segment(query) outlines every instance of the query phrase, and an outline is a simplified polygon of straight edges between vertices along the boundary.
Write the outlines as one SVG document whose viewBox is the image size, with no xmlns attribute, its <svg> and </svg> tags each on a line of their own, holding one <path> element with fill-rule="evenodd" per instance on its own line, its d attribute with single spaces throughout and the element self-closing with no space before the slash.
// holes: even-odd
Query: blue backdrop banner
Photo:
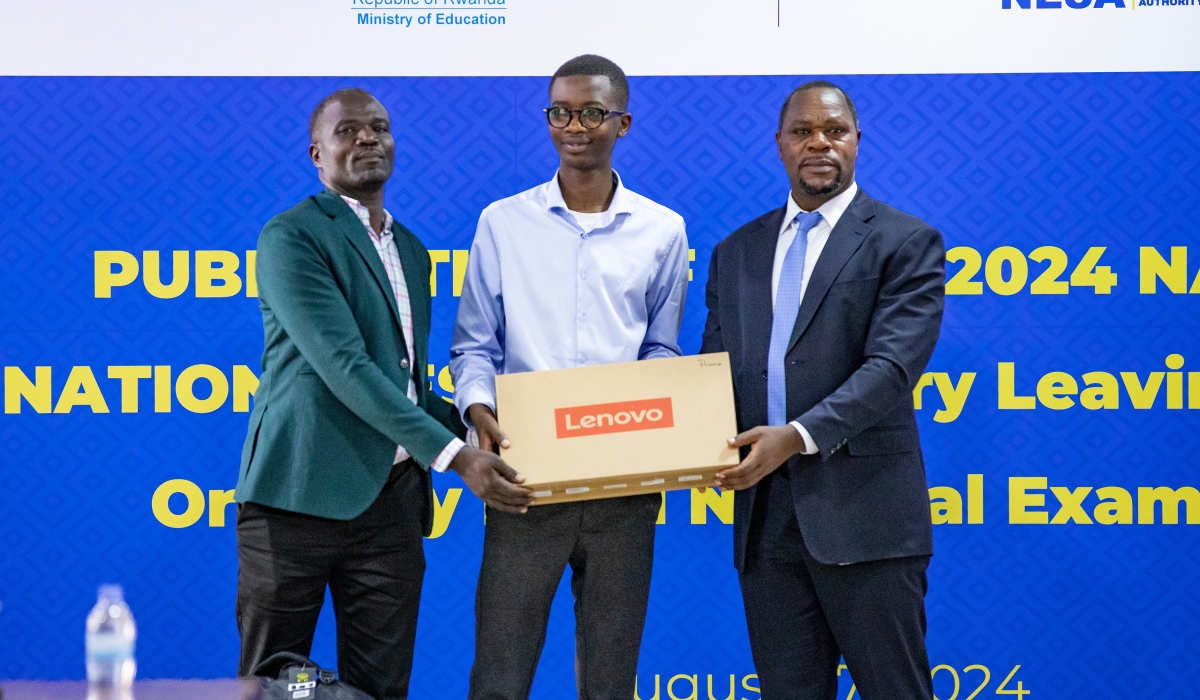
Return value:
<svg viewBox="0 0 1200 700">
<path fill-rule="evenodd" d="M 558 162 L 545 131 L 546 78 L 167 78 L 1 77 L 0 87 L 0 334 L 4 411 L 0 418 L 0 678 L 82 678 L 84 618 L 100 582 L 122 582 L 139 625 L 138 660 L 142 677 L 226 677 L 236 672 L 234 507 L 230 503 L 263 343 L 254 277 L 256 235 L 267 219 L 320 189 L 306 150 L 308 112 L 329 91 L 352 84 L 374 92 L 391 113 L 398 151 L 386 206 L 431 249 L 435 298 L 430 370 L 435 390 L 449 397 L 448 343 L 475 223 L 485 205 L 550 179 Z M 914 395 L 927 462 L 936 549 L 929 576 L 929 646 L 938 698 L 1190 698 L 1200 683 L 1199 529 L 1200 367 L 1200 73 L 833 75 L 857 101 L 864 131 L 857 177 L 865 191 L 940 228 L 949 250 L 946 316 L 938 349 Z M 699 349 L 708 258 L 714 245 L 737 226 L 785 202 L 787 183 L 772 140 L 781 101 L 806 76 L 633 77 L 631 135 L 618 145 L 615 163 L 627 186 L 683 214 L 695 256 L 681 342 L 688 353 Z M 683 491 L 666 496 L 638 683 L 638 698 L 759 698 L 731 554 L 732 495 Z M 435 479 L 437 516 L 421 610 L 413 697 L 464 697 L 472 654 L 474 587 L 481 555 L 483 507 L 453 475 Z M 572 614 L 566 585 L 557 600 L 533 696 L 558 699 L 574 693 Z M 313 655 L 335 665 L 328 606 Z"/>
</svg>

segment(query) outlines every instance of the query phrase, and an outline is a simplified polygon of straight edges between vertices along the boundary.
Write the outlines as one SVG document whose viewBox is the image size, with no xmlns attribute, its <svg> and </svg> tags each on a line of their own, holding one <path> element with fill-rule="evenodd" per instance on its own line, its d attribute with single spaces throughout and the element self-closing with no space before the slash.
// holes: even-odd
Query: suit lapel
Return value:
<svg viewBox="0 0 1200 700">
<path fill-rule="evenodd" d="M 822 251 L 807 285 L 788 346 L 788 353 L 794 347 L 809 325 L 831 286 L 845 265 L 858 249 L 872 229 L 867 223 L 874 215 L 873 201 L 861 188 L 832 231 Z"/>
<path fill-rule="evenodd" d="M 388 278 L 381 259 L 370 237 L 362 223 L 346 203 L 335 193 L 327 190 L 316 198 L 323 210 L 333 219 L 334 223 L 359 254 L 375 279 L 392 312 L 392 317 L 398 328 L 403 329 L 400 319 L 398 307 Z"/>
<path fill-rule="evenodd" d="M 407 231 L 397 221 L 393 226 L 394 237 L 404 273 L 413 325 L 413 334 L 412 343 L 416 356 L 413 360 L 413 377 L 424 377 L 425 361 L 422 350 L 428 337 L 430 321 L 428 314 L 428 283 L 421 279 L 421 275 L 425 267 L 417 256 L 423 251 L 412 244 Z M 424 391 L 424 382 L 417 382 L 419 390 Z"/>
<path fill-rule="evenodd" d="M 761 229 L 748 238 L 740 276 L 744 285 L 744 306 L 741 308 L 746 338 L 769 338 L 772 326 L 773 310 L 771 287 L 772 273 L 779 231 L 786 209 L 782 208 L 761 217 Z M 767 367 L 767 345 L 755 343 L 749 346 L 761 351 L 761 357 L 754 357 L 752 366 Z"/>
</svg>

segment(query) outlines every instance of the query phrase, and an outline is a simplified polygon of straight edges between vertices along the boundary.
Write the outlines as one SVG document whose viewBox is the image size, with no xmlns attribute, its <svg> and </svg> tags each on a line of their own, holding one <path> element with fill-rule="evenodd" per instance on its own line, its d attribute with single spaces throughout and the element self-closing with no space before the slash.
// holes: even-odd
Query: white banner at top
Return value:
<svg viewBox="0 0 1200 700">
<path fill-rule="evenodd" d="M 5 0 L 0 6 L 0 75 L 463 76 L 548 75 L 568 57 L 584 53 L 606 54 L 634 75 L 671 75 L 1200 71 L 1200 0 Z"/>
</svg>

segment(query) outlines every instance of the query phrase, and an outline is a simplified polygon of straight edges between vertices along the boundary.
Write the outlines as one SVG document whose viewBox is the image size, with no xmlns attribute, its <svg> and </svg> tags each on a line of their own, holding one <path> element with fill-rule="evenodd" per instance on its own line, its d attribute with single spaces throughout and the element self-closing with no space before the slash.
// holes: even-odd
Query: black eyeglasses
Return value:
<svg viewBox="0 0 1200 700">
<path fill-rule="evenodd" d="M 587 129 L 593 129 L 599 127 L 609 115 L 624 115 L 625 111 L 596 108 L 591 107 L 580 110 L 573 110 L 563 107 L 551 107 L 542 109 L 550 125 L 557 128 L 564 128 L 568 126 L 574 116 L 578 115 L 580 125 Z"/>
</svg>

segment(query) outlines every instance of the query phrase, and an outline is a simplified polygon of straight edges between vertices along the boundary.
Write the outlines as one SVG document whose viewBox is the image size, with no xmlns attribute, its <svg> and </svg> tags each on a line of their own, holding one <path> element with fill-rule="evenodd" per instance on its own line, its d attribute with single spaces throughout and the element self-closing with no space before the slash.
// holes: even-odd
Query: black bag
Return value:
<svg viewBox="0 0 1200 700">
<path fill-rule="evenodd" d="M 375 700 L 366 693 L 336 679 L 335 671 L 322 669 L 309 658 L 289 652 L 279 652 L 259 663 L 252 672 L 260 684 L 255 700 Z"/>
</svg>

